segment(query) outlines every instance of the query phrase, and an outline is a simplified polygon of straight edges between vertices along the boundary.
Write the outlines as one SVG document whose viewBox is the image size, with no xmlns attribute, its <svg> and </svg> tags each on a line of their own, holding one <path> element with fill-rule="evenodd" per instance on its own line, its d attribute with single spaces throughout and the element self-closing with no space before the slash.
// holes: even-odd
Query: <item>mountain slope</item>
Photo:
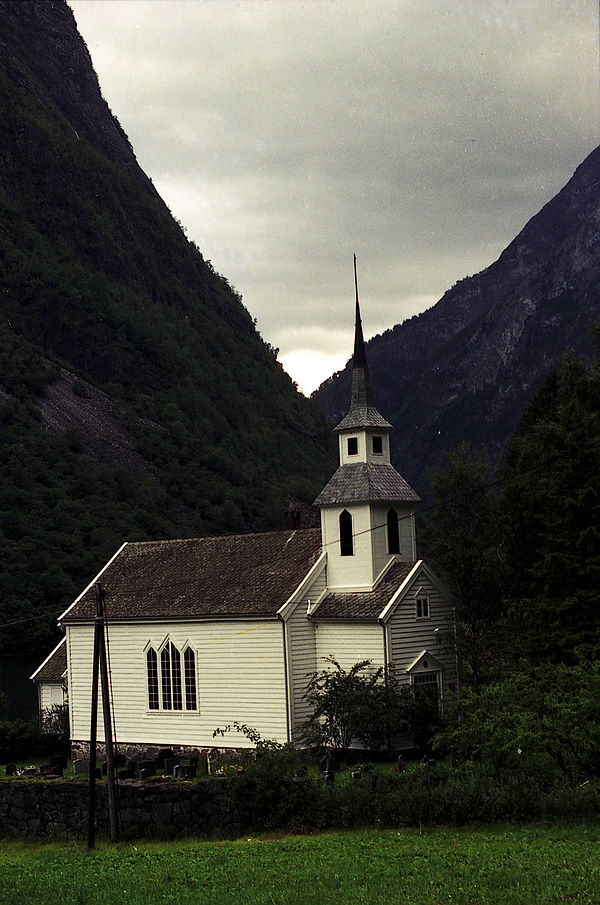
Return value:
<svg viewBox="0 0 600 905">
<path fill-rule="evenodd" d="M 460 281 L 432 308 L 371 340 L 368 347 L 372 384 L 379 409 L 396 427 L 394 439 L 395 465 L 424 493 L 427 489 L 427 469 L 438 464 L 446 451 L 466 440 L 487 453 L 496 464 L 526 404 L 569 347 L 587 356 L 591 351 L 589 324 L 600 317 L 600 148 L 592 152 L 557 196 L 532 218 L 494 264 L 478 274 Z M 335 421 L 341 417 L 349 391 L 350 365 L 331 378 L 312 395 Z"/>
<path fill-rule="evenodd" d="M 186 237 L 136 161 L 126 136 L 102 99 L 91 61 L 68 6 L 63 1 L 14 3 L 0 0 L 0 463 L 4 474 L 0 495 L 0 537 L 2 544 L 0 623 L 16 622 L 21 614 L 60 608 L 122 540 L 279 527 L 288 494 L 310 500 L 333 468 L 333 444 L 328 423 L 318 406 L 301 396 L 258 333 L 239 296 Z M 15 647 L 19 628 L 0 634 L 0 647 Z"/>
</svg>

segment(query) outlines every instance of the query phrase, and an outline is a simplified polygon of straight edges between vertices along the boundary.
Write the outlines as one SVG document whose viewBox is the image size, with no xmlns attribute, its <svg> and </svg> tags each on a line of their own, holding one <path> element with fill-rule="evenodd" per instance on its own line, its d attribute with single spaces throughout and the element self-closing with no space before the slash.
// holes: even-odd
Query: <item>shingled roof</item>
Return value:
<svg viewBox="0 0 600 905">
<path fill-rule="evenodd" d="M 391 429 L 392 425 L 382 416 L 374 406 L 368 406 L 352 407 L 339 424 L 334 429 L 335 432 L 344 432 L 350 430 L 355 430 L 368 428 L 381 429 Z M 353 376 L 356 372 L 357 371 L 353 371 Z"/>
<path fill-rule="evenodd" d="M 395 593 L 414 567 L 416 562 L 397 562 L 391 566 L 381 581 L 372 592 L 328 593 L 318 605 L 311 617 L 314 621 L 325 620 L 376 620 L 380 615 Z"/>
<path fill-rule="evenodd" d="M 420 498 L 393 466 L 388 464 L 358 463 L 356 464 L 339 466 L 331 479 L 315 500 L 313 505 L 320 506 L 333 505 L 343 503 L 368 502 L 419 502 Z"/>
<path fill-rule="evenodd" d="M 101 580 L 106 593 L 106 614 L 108 619 L 158 619 L 218 616 L 274 616 L 296 588 L 320 555 L 321 547 L 320 528 L 194 539 L 127 543 L 102 573 Z M 63 622 L 90 620 L 95 616 L 95 589 L 92 585 L 61 618 Z"/>
<path fill-rule="evenodd" d="M 60 682 L 63 678 L 67 668 L 66 638 L 63 638 L 59 644 L 30 678 L 38 682 Z"/>
</svg>

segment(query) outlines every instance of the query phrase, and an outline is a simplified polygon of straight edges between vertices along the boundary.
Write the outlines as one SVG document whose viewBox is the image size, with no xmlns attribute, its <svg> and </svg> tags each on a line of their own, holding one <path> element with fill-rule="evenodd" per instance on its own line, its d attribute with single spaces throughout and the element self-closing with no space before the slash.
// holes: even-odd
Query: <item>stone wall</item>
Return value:
<svg viewBox="0 0 600 905">
<path fill-rule="evenodd" d="M 164 782 L 119 782 L 118 787 L 120 834 L 126 838 L 149 836 L 169 837 L 226 833 L 234 828 L 228 812 L 226 794 L 226 781 L 215 779 L 196 783 Z M 87 783 L 71 780 L 33 781 L 26 778 L 0 782 L 0 835 L 7 836 L 29 835 L 50 838 L 61 838 L 67 836 L 86 838 L 87 832 L 89 788 Z M 96 783 L 96 827 L 100 834 L 108 834 L 107 789 L 105 783 Z"/>
</svg>

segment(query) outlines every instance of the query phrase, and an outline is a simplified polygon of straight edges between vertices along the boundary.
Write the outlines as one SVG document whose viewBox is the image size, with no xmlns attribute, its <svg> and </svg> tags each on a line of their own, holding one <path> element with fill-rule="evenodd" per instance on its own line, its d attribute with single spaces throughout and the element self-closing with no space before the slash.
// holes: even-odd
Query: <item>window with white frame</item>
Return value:
<svg viewBox="0 0 600 905">
<path fill-rule="evenodd" d="M 416 599 L 416 618 L 420 619 L 429 618 L 430 614 L 429 599 L 426 595 L 418 595 Z"/>
<path fill-rule="evenodd" d="M 193 651 L 190 647 L 185 648 L 184 655 L 185 690 L 186 710 L 197 710 L 196 678 L 196 672 L 195 655 Z"/>
<path fill-rule="evenodd" d="M 148 693 L 148 706 L 149 710 L 180 711 L 184 710 L 184 700 L 186 710 L 197 710 L 196 669 L 196 661 L 194 651 L 187 644 L 183 649 L 183 676 L 182 667 L 181 650 L 171 641 L 167 641 L 161 647 L 158 654 L 154 647 L 149 647 L 146 652 L 147 683 Z"/>
<path fill-rule="evenodd" d="M 423 672 L 421 673 L 416 673 L 411 676 L 411 681 L 415 691 L 415 696 L 423 701 L 426 701 L 436 709 L 439 709 L 440 703 L 440 677 L 438 672 Z"/>
</svg>

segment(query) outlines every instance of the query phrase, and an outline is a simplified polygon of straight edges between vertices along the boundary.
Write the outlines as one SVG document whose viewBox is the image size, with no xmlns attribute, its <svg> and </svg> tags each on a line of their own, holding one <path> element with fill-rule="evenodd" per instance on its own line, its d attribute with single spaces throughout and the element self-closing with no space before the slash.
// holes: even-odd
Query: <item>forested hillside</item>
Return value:
<svg viewBox="0 0 600 905">
<path fill-rule="evenodd" d="M 0 651 L 43 647 L 49 643 L 54 619 L 21 621 L 45 612 L 52 615 L 68 603 L 123 540 L 254 530 L 282 526 L 284 500 L 291 494 L 310 501 L 334 466 L 330 425 L 317 406 L 300 395 L 277 361 L 275 351 L 261 338 L 239 295 L 187 238 L 138 165 L 126 136 L 102 98 L 89 56 L 66 2 L 2 2 L 0 8 L 0 461 L 3 476 L 0 491 L 0 624 Z"/>
</svg>

